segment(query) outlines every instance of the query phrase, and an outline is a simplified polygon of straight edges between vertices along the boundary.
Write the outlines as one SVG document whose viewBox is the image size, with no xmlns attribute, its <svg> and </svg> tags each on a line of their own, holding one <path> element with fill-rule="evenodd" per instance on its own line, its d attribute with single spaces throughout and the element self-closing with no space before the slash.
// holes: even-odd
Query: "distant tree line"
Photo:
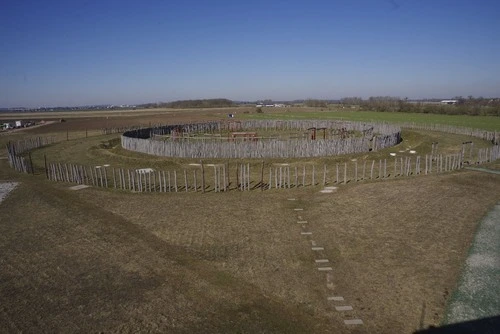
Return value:
<svg viewBox="0 0 500 334">
<path fill-rule="evenodd" d="M 443 104 L 438 100 L 434 99 L 430 100 L 416 101 L 411 101 L 406 98 L 393 97 L 387 96 L 378 96 L 365 99 L 358 97 L 348 97 L 340 99 L 340 103 L 344 105 L 357 106 L 362 110 L 372 111 L 389 112 L 427 113 L 438 114 L 461 115 L 483 115 L 500 116 L 500 98 L 485 98 L 481 97 L 475 98 L 471 96 L 464 98 L 460 96 L 451 99 L 456 100 L 456 104 Z"/>
<path fill-rule="evenodd" d="M 304 105 L 308 107 L 319 107 L 324 108 L 328 106 L 328 101 L 326 100 L 312 99 L 308 99 L 304 101 Z"/>
<path fill-rule="evenodd" d="M 164 102 L 143 104 L 139 107 L 146 108 L 211 108 L 232 107 L 236 105 L 233 101 L 226 99 L 218 98 L 220 99 L 208 99 L 186 100 L 182 100 L 170 102 Z"/>
</svg>

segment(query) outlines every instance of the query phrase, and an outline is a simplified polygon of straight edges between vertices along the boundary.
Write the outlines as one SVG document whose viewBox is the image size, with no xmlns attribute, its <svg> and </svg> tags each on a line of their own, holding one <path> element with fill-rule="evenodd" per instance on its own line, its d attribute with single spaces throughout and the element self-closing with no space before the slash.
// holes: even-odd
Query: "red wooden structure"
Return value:
<svg viewBox="0 0 500 334">
<path fill-rule="evenodd" d="M 231 132 L 229 135 L 229 141 L 233 141 L 236 139 L 241 139 L 244 141 L 256 141 L 258 140 L 256 132 Z"/>
</svg>

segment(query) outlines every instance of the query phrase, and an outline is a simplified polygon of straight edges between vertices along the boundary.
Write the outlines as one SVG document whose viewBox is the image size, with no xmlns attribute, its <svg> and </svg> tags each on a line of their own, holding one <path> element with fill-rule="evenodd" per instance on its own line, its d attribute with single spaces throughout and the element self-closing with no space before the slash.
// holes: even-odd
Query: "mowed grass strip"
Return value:
<svg viewBox="0 0 500 334">
<path fill-rule="evenodd" d="M 331 119 L 349 121 L 372 122 L 383 122 L 398 123 L 413 122 L 419 124 L 437 124 L 484 129 L 491 131 L 498 131 L 500 128 L 500 117 L 492 116 L 445 115 L 437 114 L 408 113 L 383 112 L 328 110 L 320 111 L 316 108 L 309 111 L 304 111 L 284 112 L 280 109 L 271 110 L 268 108 L 265 113 L 242 114 L 240 117 L 244 118 L 259 119 L 278 119 L 289 120 L 312 119 Z"/>
</svg>

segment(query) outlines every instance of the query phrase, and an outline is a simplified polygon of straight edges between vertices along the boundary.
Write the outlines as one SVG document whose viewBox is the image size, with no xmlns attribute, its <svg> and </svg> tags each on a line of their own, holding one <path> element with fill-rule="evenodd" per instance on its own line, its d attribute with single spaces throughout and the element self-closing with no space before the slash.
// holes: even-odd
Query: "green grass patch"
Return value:
<svg viewBox="0 0 500 334">
<path fill-rule="evenodd" d="M 447 115 L 412 113 L 399 113 L 360 111 L 313 111 L 309 112 L 287 112 L 255 114 L 248 114 L 238 115 L 242 118 L 253 119 L 277 119 L 290 120 L 313 119 L 330 119 L 350 121 L 373 122 L 387 122 L 394 123 L 413 122 L 419 124 L 439 124 L 464 127 L 477 128 L 493 131 L 500 131 L 500 117 L 490 116 Z"/>
</svg>

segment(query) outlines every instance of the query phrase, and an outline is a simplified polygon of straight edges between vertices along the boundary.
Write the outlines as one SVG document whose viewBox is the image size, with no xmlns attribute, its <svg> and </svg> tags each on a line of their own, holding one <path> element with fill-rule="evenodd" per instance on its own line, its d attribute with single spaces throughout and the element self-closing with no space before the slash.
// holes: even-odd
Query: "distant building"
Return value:
<svg viewBox="0 0 500 334">
<path fill-rule="evenodd" d="M 458 100 L 443 100 L 439 102 L 442 104 L 454 105 L 458 103 Z"/>
</svg>

